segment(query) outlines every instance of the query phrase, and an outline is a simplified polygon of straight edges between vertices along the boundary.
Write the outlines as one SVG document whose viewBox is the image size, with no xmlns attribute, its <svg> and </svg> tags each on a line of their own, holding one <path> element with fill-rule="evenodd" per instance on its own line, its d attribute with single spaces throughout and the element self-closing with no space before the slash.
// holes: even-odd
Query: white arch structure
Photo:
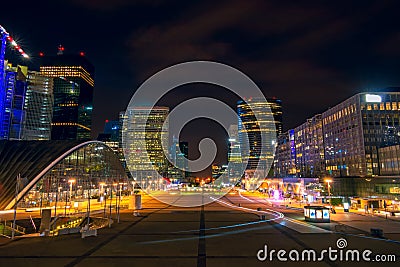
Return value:
<svg viewBox="0 0 400 267">
<path fill-rule="evenodd" d="M 40 179 L 57 164 L 72 153 L 77 150 L 92 143 L 105 145 L 105 143 L 100 141 L 87 141 L 75 146 L 64 153 L 58 157 L 54 160 L 28 183 L 18 194 L 16 198 L 12 198 L 14 199 L 7 205 L 5 209 L 10 209 L 14 208 L 15 202 L 16 200 L 18 204 L 18 202 Z"/>
</svg>

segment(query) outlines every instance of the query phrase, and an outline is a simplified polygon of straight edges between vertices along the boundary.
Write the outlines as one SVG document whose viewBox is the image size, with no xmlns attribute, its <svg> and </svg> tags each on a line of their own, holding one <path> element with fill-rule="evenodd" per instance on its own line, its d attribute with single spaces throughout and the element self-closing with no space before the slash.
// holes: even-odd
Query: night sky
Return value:
<svg viewBox="0 0 400 267">
<path fill-rule="evenodd" d="M 400 5 L 398 1 L 230 1 L 95 0 L 45 1 L 2 1 L 0 22 L 22 45 L 25 51 L 34 57 L 29 64 L 37 67 L 37 56 L 41 50 L 47 55 L 56 53 L 58 44 L 64 44 L 67 53 L 77 53 L 84 50 L 96 69 L 94 103 L 94 137 L 103 129 L 105 119 L 116 119 L 118 112 L 125 109 L 135 89 L 152 74 L 170 65 L 190 60 L 212 60 L 230 65 L 244 72 L 254 80 L 267 96 L 276 96 L 284 102 L 284 130 L 297 126 L 316 113 L 321 112 L 356 93 L 381 88 L 400 85 L 400 24 L 399 15 Z M 232 107 L 237 99 L 228 96 L 223 89 L 204 86 L 184 86 L 160 103 L 173 106 L 183 99 L 201 95 L 210 95 L 222 99 L 230 99 Z"/>
</svg>

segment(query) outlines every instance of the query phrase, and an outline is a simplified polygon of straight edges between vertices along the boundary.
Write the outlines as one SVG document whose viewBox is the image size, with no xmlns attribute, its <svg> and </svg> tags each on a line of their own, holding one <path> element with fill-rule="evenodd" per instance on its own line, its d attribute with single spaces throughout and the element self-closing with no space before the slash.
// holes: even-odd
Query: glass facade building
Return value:
<svg viewBox="0 0 400 267">
<path fill-rule="evenodd" d="M 53 109 L 53 79 L 42 75 L 36 71 L 28 71 L 27 80 L 27 87 L 24 104 L 25 118 L 24 118 L 22 134 L 22 140 L 50 140 L 51 134 L 51 124 Z"/>
<path fill-rule="evenodd" d="M 263 173 L 257 174 L 260 176 L 266 177 L 270 167 L 273 162 L 276 142 L 277 131 L 280 131 L 276 127 L 277 121 L 272 111 L 272 107 L 275 103 L 271 103 L 258 99 L 250 99 L 245 101 L 239 101 L 237 105 L 237 110 L 239 118 L 238 132 L 242 153 L 242 158 L 244 163 L 248 158 L 246 170 L 249 170 L 248 174 L 252 175 L 251 170 L 256 170 L 258 166 Z M 265 147 L 262 148 L 262 140 L 264 140 Z"/>
<path fill-rule="evenodd" d="M 186 179 L 189 175 L 188 158 L 188 142 L 182 142 L 184 141 L 179 142 L 179 138 L 173 137 L 172 140 L 172 144 L 170 147 L 170 159 L 171 161 L 168 167 L 168 172 L 167 176 L 173 183 L 177 183 L 181 182 Z"/>
<path fill-rule="evenodd" d="M 54 104 L 52 124 L 52 131 L 51 136 L 52 140 L 79 140 L 91 138 L 92 117 L 93 105 L 94 73 L 94 67 L 84 55 L 65 55 L 60 53 L 56 56 L 46 56 L 42 58 L 42 63 L 40 67 L 40 73 L 44 76 L 50 77 L 54 79 Z"/>
<path fill-rule="evenodd" d="M 378 155 L 380 166 L 380 174 L 383 175 L 399 175 L 400 173 L 400 145 L 392 145 L 394 146 L 389 146 L 383 147 L 378 149 L 379 157 Z"/>
<path fill-rule="evenodd" d="M 168 167 L 166 155 L 164 155 L 163 146 L 164 145 L 168 152 L 168 124 L 167 117 L 169 113 L 169 107 L 133 107 L 126 110 L 123 129 L 124 151 L 126 162 L 129 169 L 134 178 L 140 178 L 140 180 L 145 181 L 147 176 L 152 177 L 154 176 L 154 170 L 165 177 Z M 165 122 L 165 128 L 162 127 Z"/>
<path fill-rule="evenodd" d="M 296 161 L 296 156 L 295 137 L 294 130 L 289 130 L 278 137 L 277 145 L 274 163 L 274 177 L 293 177 L 297 176 Z"/>
<path fill-rule="evenodd" d="M 380 147 L 398 143 L 400 138 L 393 129 L 399 128 L 400 104 L 400 92 L 378 92 L 376 93 L 366 93 L 358 94 L 348 99 L 336 106 L 323 113 L 325 152 L 326 167 L 327 173 L 333 176 L 371 176 L 380 174 L 378 151 Z"/>
<path fill-rule="evenodd" d="M 313 117 L 306 122 L 299 126 L 294 129 L 294 138 L 296 141 L 295 148 L 296 156 L 296 172 L 298 177 L 318 177 L 320 174 L 325 172 L 324 151 L 323 129 L 322 124 L 322 119 L 320 114 Z"/>
<path fill-rule="evenodd" d="M 400 144 L 399 118 L 400 114 L 400 93 L 397 87 L 397 91 L 365 93 L 356 94 L 337 105 L 314 117 L 295 129 L 295 146 L 297 175 L 301 177 L 321 177 L 325 175 L 336 177 L 368 177 L 380 175 L 399 175 L 392 168 L 390 172 L 387 167 L 396 164 L 387 161 L 388 156 L 392 159 L 396 158 L 388 147 Z M 288 154 L 277 154 L 276 162 L 282 162 L 287 161 Z M 282 150 L 278 146 L 278 151 Z"/>
<path fill-rule="evenodd" d="M 24 101 L 27 85 L 26 79 L 28 70 L 26 66 L 19 66 L 14 67 L 8 63 L 5 72 L 5 82 L 3 90 L 3 99 L 0 99 L 2 103 L 0 113 L 0 140 L 20 140 L 22 136 L 22 129 L 25 116 L 24 105 Z"/>
<path fill-rule="evenodd" d="M 127 186 L 128 182 L 123 168 L 116 154 L 102 142 L 94 141 L 81 142 L 77 141 L 0 141 L 0 209 L 12 209 L 16 199 L 19 207 L 53 207 L 70 205 L 72 201 L 77 202 L 90 198 L 97 197 L 105 193 L 105 187 L 115 191 L 115 183 L 122 183 Z M 15 198 L 16 187 L 19 191 Z M 21 179 L 17 181 L 19 174 Z"/>
</svg>

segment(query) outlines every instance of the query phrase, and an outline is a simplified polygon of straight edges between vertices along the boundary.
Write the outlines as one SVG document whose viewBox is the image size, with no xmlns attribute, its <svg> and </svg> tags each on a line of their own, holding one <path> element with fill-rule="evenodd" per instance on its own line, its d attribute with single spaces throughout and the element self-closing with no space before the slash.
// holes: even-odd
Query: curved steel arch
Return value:
<svg viewBox="0 0 400 267">
<path fill-rule="evenodd" d="M 9 172 L 8 178 L 0 176 L 0 205 L 0 209 L 9 209 L 13 208 L 15 201 L 19 202 L 22 197 L 50 170 L 61 161 L 75 151 L 90 144 L 100 144 L 106 147 L 109 147 L 102 142 L 98 141 L 88 141 L 82 142 L 70 141 L 72 142 L 64 141 L 45 141 L 31 142 L 27 141 L 25 148 L 20 151 L 17 150 L 21 145 L 21 141 L 18 143 L 13 143 L 17 148 L 15 152 L 11 152 L 13 144 L 6 149 L 0 144 L 0 165 L 2 169 L 0 169 L 0 175 L 8 172 L 2 168 L 6 167 L 11 168 L 15 167 L 16 170 Z M 21 177 L 31 175 L 32 179 L 28 177 L 29 181 L 27 185 L 19 192 L 16 198 L 15 197 L 16 176 L 21 172 Z M 7 163 L 14 163 L 18 166 L 4 166 L 4 156 L 8 156 L 14 157 L 13 160 L 9 158 Z M 32 170 L 35 166 L 34 162 L 41 163 L 39 165 L 45 167 L 40 169 Z M 39 147 L 43 151 L 33 151 L 31 150 Z M 35 157 L 39 157 L 41 158 L 35 161 Z M 17 161 L 23 161 L 22 165 Z M 24 170 L 26 167 L 28 171 Z"/>
</svg>

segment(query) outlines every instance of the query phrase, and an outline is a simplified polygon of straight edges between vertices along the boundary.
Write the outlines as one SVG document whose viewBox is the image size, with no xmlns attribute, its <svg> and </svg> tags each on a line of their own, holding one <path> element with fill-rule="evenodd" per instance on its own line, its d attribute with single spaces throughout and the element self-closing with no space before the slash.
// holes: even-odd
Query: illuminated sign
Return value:
<svg viewBox="0 0 400 267">
<path fill-rule="evenodd" d="M 329 210 L 325 209 L 323 211 L 323 219 L 330 219 L 330 217 Z"/>
<path fill-rule="evenodd" d="M 378 102 L 378 103 L 382 102 L 382 100 L 381 96 L 377 95 L 370 94 L 366 94 L 366 102 Z"/>
<path fill-rule="evenodd" d="M 314 219 L 316 217 L 315 212 L 315 210 L 314 209 L 310 209 L 310 216 L 309 217 Z"/>
</svg>

